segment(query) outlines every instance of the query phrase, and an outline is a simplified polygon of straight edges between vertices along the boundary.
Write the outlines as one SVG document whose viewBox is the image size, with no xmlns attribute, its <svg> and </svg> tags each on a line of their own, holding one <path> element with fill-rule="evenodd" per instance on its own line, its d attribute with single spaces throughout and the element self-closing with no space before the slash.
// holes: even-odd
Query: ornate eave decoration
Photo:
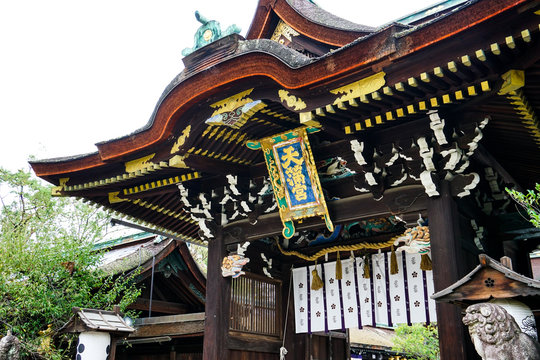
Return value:
<svg viewBox="0 0 540 360">
<path fill-rule="evenodd" d="M 301 35 L 282 20 L 279 20 L 278 24 L 275 29 L 271 37 L 271 40 L 275 41 L 281 44 L 285 44 L 286 41 L 291 42 L 294 36 L 295 37 Z"/>
<path fill-rule="evenodd" d="M 242 127 L 255 113 L 267 106 L 265 103 L 260 100 L 256 100 L 242 105 L 232 110 L 228 111 L 219 111 L 220 109 L 215 111 L 216 115 L 214 115 L 206 120 L 205 123 L 212 126 L 214 125 L 219 126 L 226 126 L 234 129 L 238 129 Z"/>
<path fill-rule="evenodd" d="M 310 217 L 321 216 L 325 221 L 327 228 L 332 232 L 334 228 L 329 216 L 307 135 L 319 129 L 301 127 L 284 133 L 275 135 L 256 141 L 247 142 L 247 147 L 254 150 L 262 148 L 280 215 L 284 227 L 282 233 L 285 238 L 291 238 L 295 231 L 293 221 Z"/>
</svg>

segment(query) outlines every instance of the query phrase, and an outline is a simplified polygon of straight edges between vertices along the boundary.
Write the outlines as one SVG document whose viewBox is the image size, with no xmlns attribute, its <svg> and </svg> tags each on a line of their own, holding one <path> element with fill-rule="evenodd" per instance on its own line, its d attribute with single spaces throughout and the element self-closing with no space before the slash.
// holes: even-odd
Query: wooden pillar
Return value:
<svg viewBox="0 0 540 360">
<path fill-rule="evenodd" d="M 114 337 L 112 337 L 110 347 L 110 351 L 108 359 L 113 360 L 115 360 L 116 356 L 116 351 L 117 347 L 118 339 Z"/>
<path fill-rule="evenodd" d="M 221 264 L 224 256 L 226 256 L 226 251 L 221 227 L 215 233 L 215 238 L 208 240 L 208 257 L 205 312 L 205 324 L 203 350 L 203 360 L 229 360 L 229 352 L 227 348 L 227 343 L 229 323 L 230 290 L 231 284 L 230 278 L 224 278 L 221 273 Z"/>
<path fill-rule="evenodd" d="M 450 193 L 448 181 L 441 181 L 440 196 L 428 199 L 428 211 L 432 261 L 435 292 L 442 290 L 460 279 L 460 272 L 459 263 L 462 258 L 459 234 L 459 221 L 456 203 Z M 445 303 L 437 303 L 436 311 L 441 355 L 441 360 L 454 360 L 467 359 L 465 329 L 462 323 L 460 310 L 458 306 Z"/>
</svg>

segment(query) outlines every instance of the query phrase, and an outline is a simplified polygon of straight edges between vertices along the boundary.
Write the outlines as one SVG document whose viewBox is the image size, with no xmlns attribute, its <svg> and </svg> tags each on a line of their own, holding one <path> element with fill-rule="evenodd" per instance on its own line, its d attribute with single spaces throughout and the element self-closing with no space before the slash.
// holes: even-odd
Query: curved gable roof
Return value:
<svg viewBox="0 0 540 360">
<path fill-rule="evenodd" d="M 321 27 L 303 16 L 285 0 L 261 0 L 248 36 L 254 40 L 240 41 L 236 52 L 221 59 L 210 67 L 190 74 L 183 72 L 175 78 L 162 95 L 148 124 L 144 127 L 126 136 L 96 144 L 99 152 L 86 155 L 30 162 L 37 175 L 56 183 L 65 174 L 103 167 L 114 161 L 125 161 L 141 155 L 145 151 L 167 140 L 178 127 L 177 123 L 193 106 L 221 93 L 234 94 L 233 88 L 243 82 L 258 79 L 259 83 L 294 90 L 325 86 L 329 81 L 342 82 L 346 76 L 367 77 L 381 69 L 383 65 L 405 57 L 457 35 L 518 5 L 524 1 L 504 0 L 496 2 L 477 1 L 464 6 L 461 11 L 448 14 L 426 25 L 413 28 L 401 33 L 403 26 L 394 24 L 361 38 L 357 38 L 358 32 L 349 32 L 350 39 L 355 41 L 341 40 L 346 46 L 317 59 L 306 59 L 301 54 L 272 41 L 261 38 L 268 25 L 268 19 L 263 18 L 271 15 L 273 11 L 285 20 L 298 20 L 295 26 L 302 27 L 301 23 L 310 23 L 306 28 L 311 34 Z M 341 36 L 346 39 L 347 31 L 327 28 L 324 36 Z M 296 3 L 301 0 L 289 0 Z"/>
<path fill-rule="evenodd" d="M 279 19 L 286 23 L 301 34 L 311 39 L 328 45 L 340 47 L 347 44 L 358 38 L 374 32 L 375 28 L 354 23 L 336 16 L 328 12 L 307 0 L 261 0 L 255 14 L 254 19 L 247 34 L 248 39 L 270 38 Z"/>
</svg>

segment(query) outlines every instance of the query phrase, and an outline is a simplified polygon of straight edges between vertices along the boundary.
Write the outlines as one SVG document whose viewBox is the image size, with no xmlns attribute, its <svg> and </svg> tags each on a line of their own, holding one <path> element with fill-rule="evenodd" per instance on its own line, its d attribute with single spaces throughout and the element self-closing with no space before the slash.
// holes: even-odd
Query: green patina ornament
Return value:
<svg viewBox="0 0 540 360">
<path fill-rule="evenodd" d="M 186 56 L 192 53 L 198 49 L 203 47 L 219 39 L 235 33 L 239 33 L 241 30 L 238 26 L 234 24 L 229 26 L 223 32 L 219 22 L 215 20 L 209 20 L 196 11 L 195 14 L 196 19 L 203 25 L 198 28 L 195 34 L 194 39 L 194 44 L 193 48 L 186 48 L 182 50 L 182 55 Z"/>
</svg>

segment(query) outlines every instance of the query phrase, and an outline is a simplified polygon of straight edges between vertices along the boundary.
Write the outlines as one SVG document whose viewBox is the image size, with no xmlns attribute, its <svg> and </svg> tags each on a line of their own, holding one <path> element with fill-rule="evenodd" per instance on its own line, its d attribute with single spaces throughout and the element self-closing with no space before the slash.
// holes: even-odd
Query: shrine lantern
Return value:
<svg viewBox="0 0 540 360">
<path fill-rule="evenodd" d="M 128 325 L 121 316 L 117 306 L 114 311 L 108 311 L 93 309 L 87 309 L 73 308 L 74 316 L 62 327 L 61 332 L 80 333 L 79 339 L 77 347 L 76 360 L 106 360 L 114 357 L 116 341 L 119 338 L 125 337 L 134 331 L 135 329 Z"/>
</svg>

